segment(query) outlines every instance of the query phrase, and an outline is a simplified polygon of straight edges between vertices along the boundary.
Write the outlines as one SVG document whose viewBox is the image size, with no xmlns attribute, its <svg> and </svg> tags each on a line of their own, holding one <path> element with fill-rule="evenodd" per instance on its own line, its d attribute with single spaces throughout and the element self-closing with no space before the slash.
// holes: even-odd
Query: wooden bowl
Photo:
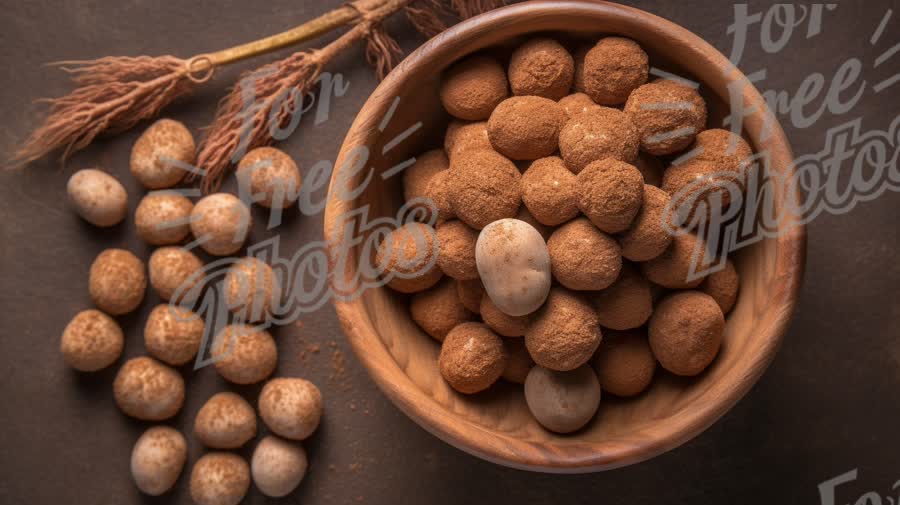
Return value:
<svg viewBox="0 0 900 505">
<path fill-rule="evenodd" d="M 441 378 L 436 364 L 440 346 L 410 320 L 407 297 L 385 288 L 370 288 L 357 297 L 335 300 L 336 312 L 356 354 L 378 385 L 396 405 L 422 427 L 456 447 L 490 461 L 522 469 L 552 472 L 589 472 L 619 467 L 651 458 L 691 439 L 716 421 L 748 391 L 774 357 L 795 305 L 804 267 L 805 227 L 783 218 L 779 235 L 742 248 L 734 257 L 743 282 L 737 305 L 729 316 L 723 346 L 714 364 L 698 378 L 680 379 L 659 370 L 652 386 L 640 397 L 625 401 L 606 395 L 592 424 L 572 435 L 556 435 L 539 426 L 526 408 L 521 387 L 500 382 L 486 392 L 471 396 L 457 394 Z M 335 269 L 336 279 L 347 282 L 359 274 L 359 262 L 371 261 L 361 244 L 351 244 L 336 226 L 347 213 L 367 207 L 368 220 L 395 216 L 403 201 L 399 175 L 385 179 L 379 175 L 399 162 L 441 145 L 443 129 L 449 119 L 439 103 L 437 90 L 441 71 L 458 58 L 489 47 L 503 54 L 526 36 L 540 32 L 579 34 L 596 40 L 600 34 L 618 34 L 637 40 L 650 55 L 652 65 L 700 81 L 710 108 L 710 124 L 717 124 L 728 113 L 728 84 L 744 77 L 718 51 L 688 30 L 645 12 L 616 4 L 550 1 L 512 5 L 458 24 L 423 45 L 398 66 L 371 95 L 351 127 L 337 159 L 330 190 L 345 189 L 343 197 L 330 196 L 325 211 L 325 232 L 331 256 L 349 251 L 350 261 Z M 785 174 L 791 170 L 792 154 L 781 127 L 773 124 L 767 137 L 762 135 L 765 105 L 758 91 L 750 85 L 741 85 L 744 103 L 760 111 L 745 118 L 744 136 L 757 151 L 768 150 L 773 169 Z M 366 184 L 367 171 L 351 168 L 367 148 L 375 175 L 357 198 L 345 193 Z M 776 204 L 799 196 L 777 186 Z M 419 120 L 423 126 L 400 142 L 391 142 Z M 401 98 L 391 115 L 396 96 Z"/>
</svg>

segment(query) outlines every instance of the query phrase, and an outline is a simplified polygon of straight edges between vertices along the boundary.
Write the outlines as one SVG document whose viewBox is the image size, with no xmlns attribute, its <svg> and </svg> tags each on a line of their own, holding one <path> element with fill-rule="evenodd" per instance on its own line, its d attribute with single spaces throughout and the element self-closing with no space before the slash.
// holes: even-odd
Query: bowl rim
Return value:
<svg viewBox="0 0 900 505">
<path fill-rule="evenodd" d="M 774 316 L 768 324 L 754 332 L 754 338 L 765 340 L 759 352 L 747 362 L 743 373 L 733 380 L 714 382 L 693 401 L 698 407 L 683 410 L 668 418 L 666 423 L 658 423 L 630 434 L 631 439 L 641 438 L 645 443 L 626 443 L 615 441 L 596 443 L 573 441 L 563 446 L 524 441 L 483 427 L 448 410 L 412 383 L 387 350 L 371 323 L 359 324 L 360 314 L 364 312 L 360 297 L 349 301 L 331 297 L 341 325 L 355 354 L 378 386 L 399 409 L 427 431 L 453 446 L 493 463 L 520 469 L 556 473 L 581 473 L 611 469 L 644 461 L 681 445 L 708 428 L 749 391 L 776 354 L 796 305 L 805 266 L 806 226 L 795 219 L 790 230 L 776 237 L 776 276 L 780 281 L 770 294 Z M 370 95 L 349 129 L 336 160 L 329 187 L 331 196 L 345 158 L 353 147 L 364 144 L 399 90 L 407 72 L 438 56 L 448 45 L 477 33 L 489 24 L 510 22 L 525 14 L 530 16 L 555 14 L 601 16 L 649 30 L 687 46 L 709 65 L 730 70 L 703 81 L 712 91 L 744 75 L 711 45 L 685 28 L 645 11 L 611 2 L 557 1 L 537 1 L 509 5 L 456 24 L 419 47 L 394 69 Z M 745 104 L 758 107 L 757 112 L 747 117 L 743 125 L 759 148 L 767 149 L 774 167 L 783 173 L 791 170 L 793 157 L 790 146 L 778 121 L 772 119 L 764 99 L 753 85 L 746 81 L 742 93 Z M 333 257 L 341 242 L 333 231 L 337 217 L 352 209 L 353 202 L 328 197 L 324 215 L 324 231 L 329 257 Z M 799 188 L 795 189 L 790 198 L 800 199 Z M 767 137 L 759 141 L 763 128 L 768 128 Z"/>
</svg>

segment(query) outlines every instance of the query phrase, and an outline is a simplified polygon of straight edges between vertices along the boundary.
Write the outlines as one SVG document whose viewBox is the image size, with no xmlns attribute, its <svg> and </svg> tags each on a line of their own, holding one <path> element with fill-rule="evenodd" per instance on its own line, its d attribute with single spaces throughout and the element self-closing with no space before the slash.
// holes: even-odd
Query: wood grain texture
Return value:
<svg viewBox="0 0 900 505">
<path fill-rule="evenodd" d="M 560 436 L 540 428 L 528 411 L 520 388 L 500 383 L 489 392 L 469 397 L 454 392 L 441 378 L 436 363 L 439 347 L 410 320 L 406 297 L 384 288 L 367 290 L 356 299 L 335 302 L 338 317 L 356 354 L 378 385 L 398 407 L 428 431 L 462 450 L 499 464 L 529 470 L 570 473 L 604 470 L 643 461 L 686 442 L 716 421 L 748 391 L 772 360 L 794 309 L 804 268 L 806 228 L 790 216 L 780 222 L 780 233 L 742 249 L 735 258 L 743 282 L 737 305 L 729 316 L 722 350 L 713 365 L 698 378 L 683 379 L 659 372 L 651 388 L 637 399 L 624 401 L 605 396 L 598 414 L 589 426 L 573 435 Z M 481 49 L 504 52 L 525 36 L 539 32 L 554 32 L 595 39 L 601 34 L 618 34 L 637 40 L 650 55 L 652 65 L 699 80 L 710 109 L 711 124 L 728 114 L 729 84 L 743 79 L 743 75 L 709 44 L 677 25 L 639 10 L 605 2 L 533 2 L 503 8 L 455 26 L 422 46 L 395 69 L 372 94 L 350 129 L 337 160 L 331 186 L 358 187 L 366 177 L 365 170 L 352 175 L 344 166 L 359 145 L 368 147 L 376 174 L 360 197 L 350 200 L 330 197 L 325 212 L 325 235 L 332 253 L 347 246 L 336 229 L 342 215 L 368 205 L 370 218 L 395 215 L 403 200 L 398 176 L 384 180 L 377 175 L 397 162 L 439 145 L 439 136 L 448 119 L 436 97 L 440 72 L 455 60 Z M 740 92 L 745 106 L 758 108 L 744 123 L 744 135 L 756 151 L 768 151 L 773 169 L 786 175 L 790 169 L 793 155 L 782 130 L 774 121 L 763 136 L 766 107 L 755 87 L 741 84 Z M 391 139 L 418 120 L 424 124 L 415 134 L 383 155 L 382 149 Z M 352 246 L 350 266 L 335 274 L 351 279 L 362 248 Z M 396 97 L 401 97 L 397 112 L 383 133 L 378 127 Z M 776 186 L 775 210 L 782 210 L 786 200 L 800 197 Z"/>
</svg>

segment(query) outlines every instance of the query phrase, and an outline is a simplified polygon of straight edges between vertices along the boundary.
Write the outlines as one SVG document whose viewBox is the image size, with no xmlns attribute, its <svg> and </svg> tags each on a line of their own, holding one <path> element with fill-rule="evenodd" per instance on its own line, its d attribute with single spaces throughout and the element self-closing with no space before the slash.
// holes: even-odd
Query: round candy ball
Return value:
<svg viewBox="0 0 900 505">
<path fill-rule="evenodd" d="M 414 294 L 410 302 L 410 310 L 412 319 L 429 335 L 437 341 L 443 341 L 448 332 L 461 323 L 472 320 L 474 316 L 463 304 L 457 293 L 456 287 L 453 281 L 446 279 L 429 290 Z"/>
<path fill-rule="evenodd" d="M 552 288 L 545 304 L 535 316 L 525 335 L 525 342 L 529 352 L 537 364 L 552 370 L 564 371 L 573 370 L 587 362 L 595 352 L 602 338 L 599 322 L 594 309 L 588 302 L 575 293 L 562 288 Z"/>
<path fill-rule="evenodd" d="M 579 92 L 568 95 L 559 100 L 558 103 L 563 109 L 568 119 L 570 119 L 576 115 L 582 113 L 599 106 L 587 95 Z"/>
<path fill-rule="evenodd" d="M 145 431 L 134 445 L 131 456 L 130 468 L 133 480 L 140 491 L 151 496 L 158 496 L 170 490 L 179 478 L 187 458 L 187 444 L 183 435 L 175 429 L 165 426 L 155 426 Z"/>
<path fill-rule="evenodd" d="M 446 275 L 459 280 L 472 280 L 478 278 L 478 273 L 475 256 L 475 247 L 478 236 L 478 232 L 459 220 L 451 220 L 437 225 L 437 235 L 439 246 L 439 250 L 437 262 L 439 267 Z"/>
<path fill-rule="evenodd" d="M 180 247 L 161 247 L 152 253 L 149 260 L 149 279 L 151 285 L 159 297 L 164 301 L 174 301 L 178 302 L 185 299 L 190 300 L 195 298 L 199 294 L 195 288 L 203 281 L 203 262 L 192 252 Z"/>
<path fill-rule="evenodd" d="M 641 263 L 642 269 L 645 277 L 652 282 L 660 286 L 671 289 L 693 289 L 702 283 L 706 275 L 700 275 L 695 271 L 692 276 L 691 268 L 692 264 L 703 265 L 703 259 L 706 254 L 706 244 L 700 238 L 693 234 L 686 233 L 675 236 L 667 249 L 660 255 L 648 261 Z"/>
<path fill-rule="evenodd" d="M 479 312 L 484 322 L 495 332 L 504 337 L 520 337 L 525 335 L 531 319 L 529 315 L 513 316 L 505 313 L 496 306 L 489 296 L 485 294 L 482 299 L 478 312 Z"/>
<path fill-rule="evenodd" d="M 188 198 L 174 191 L 153 191 L 145 196 L 139 204 L 135 212 L 135 225 L 138 236 L 145 242 L 151 245 L 167 245 L 179 243 L 190 234 L 190 227 L 189 218 L 194 205 Z"/>
<path fill-rule="evenodd" d="M 70 202 L 80 216 L 91 224 L 100 227 L 111 227 L 121 222 L 126 217 L 128 210 L 128 193 L 119 181 L 105 172 L 95 169 L 83 169 L 73 174 L 69 179 L 67 185 L 67 193 Z"/>
<path fill-rule="evenodd" d="M 223 288 L 226 305 L 231 312 L 250 322 L 260 322 L 268 320 L 281 301 L 281 287 L 272 268 L 264 262 L 254 257 L 245 257 L 231 266 L 224 280 Z"/>
<path fill-rule="evenodd" d="M 530 369 L 524 384 L 525 398 L 529 409 L 539 423 L 547 429 L 559 433 L 571 433 L 585 426 L 594 416 L 599 406 L 601 395 L 601 389 L 596 376 L 591 368 L 585 365 L 570 371 L 560 372 L 537 366 Z"/>
<path fill-rule="evenodd" d="M 663 178 L 662 189 L 672 196 L 674 200 L 673 210 L 676 214 L 672 216 L 675 223 L 688 223 L 695 219 L 695 214 L 702 204 L 706 216 L 721 215 L 721 211 L 728 208 L 733 200 L 740 201 L 745 185 L 743 177 L 738 173 L 723 169 L 714 162 L 692 158 L 681 163 L 671 165 L 666 171 Z"/>
<path fill-rule="evenodd" d="M 723 314 L 728 314 L 732 309 L 736 302 L 740 285 L 740 280 L 739 275 L 731 259 L 727 259 L 723 268 L 712 273 L 708 276 L 699 289 L 713 298 L 721 308 Z"/>
<path fill-rule="evenodd" d="M 425 196 L 436 209 L 438 220 L 447 220 L 455 217 L 454 211 L 452 206 L 451 187 L 450 183 L 451 179 L 449 170 L 444 170 L 435 174 L 430 180 L 425 190 Z"/>
<path fill-rule="evenodd" d="M 646 184 L 643 188 L 643 195 L 641 207 L 628 229 L 619 236 L 619 242 L 622 248 L 622 256 L 632 261 L 648 261 L 662 254 L 672 241 L 673 237 L 667 226 L 663 224 L 663 219 L 667 218 L 666 210 L 670 200 L 668 193 L 656 187 Z"/>
<path fill-rule="evenodd" d="M 298 444 L 289 442 L 270 435 L 260 440 L 255 449 L 251 461 L 251 474 L 255 485 L 265 496 L 277 498 L 287 496 L 297 488 L 303 479 L 307 470 L 308 462 L 305 450 Z"/>
<path fill-rule="evenodd" d="M 129 251 L 121 249 L 107 249 L 100 253 L 90 267 L 89 280 L 89 293 L 95 305 L 101 310 L 111 315 L 121 315 L 129 313 L 136 309 L 143 300 L 147 284 L 147 280 L 144 263 Z"/>
<path fill-rule="evenodd" d="M 705 128 L 707 116 L 707 108 L 704 100 L 693 87 L 673 80 L 658 80 L 651 83 L 642 85 L 630 94 L 624 108 L 624 112 L 629 115 L 639 131 L 641 149 L 653 155 L 666 155 L 679 152 L 691 145 L 697 134 Z"/>
<path fill-rule="evenodd" d="M 454 64 L 444 74 L 440 89 L 440 99 L 447 112 L 460 119 L 467 120 L 480 120 L 487 119 L 496 106 L 508 96 L 506 72 L 499 62 L 492 58 L 481 55 L 474 55 Z"/>
<path fill-rule="evenodd" d="M 149 315 L 144 330 L 144 339 L 145 347 L 150 355 L 172 366 L 180 366 L 186 364 L 194 358 L 199 350 L 203 335 L 205 324 L 202 318 L 193 312 L 177 306 L 166 304 L 160 304 L 153 309 Z"/>
<path fill-rule="evenodd" d="M 125 414 L 138 419 L 149 421 L 159 421 L 171 418 L 180 410 L 185 398 L 185 387 L 183 378 L 176 370 L 152 358 L 144 356 L 128 360 L 120 369 L 114 380 L 113 387 L 114 397 L 118 406 Z"/>
<path fill-rule="evenodd" d="M 725 129 L 709 129 L 698 133 L 691 148 L 694 159 L 712 162 L 724 171 L 732 171 L 738 174 L 743 174 L 752 160 L 753 152 L 748 143 L 739 135 Z"/>
<path fill-rule="evenodd" d="M 576 175 L 592 162 L 611 158 L 629 163 L 633 163 L 637 157 L 639 142 L 638 130 L 628 115 L 616 109 L 598 106 L 576 115 L 567 121 L 560 132 L 559 139 L 560 152 L 568 168 Z"/>
<path fill-rule="evenodd" d="M 283 209 L 293 205 L 299 197 L 302 180 L 299 168 L 293 159 L 287 154 L 279 149 L 271 147 L 259 147 L 248 152 L 238 164 L 236 172 L 239 181 L 243 184 L 247 184 L 252 195 L 261 195 L 258 200 L 254 197 L 255 202 L 266 208 Z"/>
<path fill-rule="evenodd" d="M 473 394 L 487 389 L 501 376 L 506 364 L 506 353 L 501 338 L 482 323 L 462 323 L 448 333 L 442 345 L 438 361 L 441 375 L 454 390 L 466 394 Z"/>
<path fill-rule="evenodd" d="M 633 165 L 614 159 L 605 159 L 590 163 L 577 177 L 578 201 L 579 208 L 596 227 L 607 233 L 617 233 L 627 230 L 642 206 L 644 187 L 644 182 L 640 173 Z"/>
<path fill-rule="evenodd" d="M 239 395 L 229 392 L 220 392 L 208 399 L 198 412 L 194 424 L 194 432 L 198 439 L 207 447 L 219 449 L 235 449 L 242 446 L 256 435 L 256 414 L 252 406 Z"/>
<path fill-rule="evenodd" d="M 547 243 L 553 276 L 561 285 L 574 290 L 599 290 L 607 288 L 618 278 L 622 265 L 622 259 L 619 245 L 613 238 L 599 230 L 584 217 L 575 219 L 556 229 Z"/>
<path fill-rule="evenodd" d="M 471 227 L 480 230 L 494 221 L 515 216 L 521 204 L 520 173 L 515 165 L 507 158 L 493 151 L 480 150 L 467 152 L 456 156 L 452 159 L 448 180 L 450 187 L 450 199 L 453 211 L 456 216 Z"/>
<path fill-rule="evenodd" d="M 80 312 L 68 323 L 62 334 L 60 348 L 65 362 L 74 369 L 85 372 L 91 372 L 103 369 L 115 362 L 121 354 L 124 346 L 124 338 L 122 329 L 117 322 L 105 314 L 97 310 L 90 309 Z"/>
<path fill-rule="evenodd" d="M 274 340 L 268 332 L 242 324 L 227 325 L 215 338 L 213 352 L 213 356 L 215 360 L 214 367 L 221 376 L 230 382 L 238 384 L 252 384 L 260 382 L 270 376 L 275 370 L 277 363 L 277 348 Z"/>
<path fill-rule="evenodd" d="M 559 104 L 552 100 L 536 96 L 515 96 L 505 100 L 496 107 L 491 115 L 487 126 L 489 138 L 494 149 L 501 154 L 513 160 L 532 160 L 551 155 L 558 149 L 560 130 L 567 120 L 565 112 Z"/>
<path fill-rule="evenodd" d="M 541 223 L 548 226 L 557 226 L 573 218 L 578 214 L 576 177 L 566 166 L 561 158 L 553 156 L 535 160 L 525 172 L 521 180 L 523 202 L 532 215 Z"/>
<path fill-rule="evenodd" d="M 449 168 L 449 161 L 446 154 L 441 149 L 435 149 L 424 153 L 416 157 L 415 163 L 404 171 L 402 175 L 402 182 L 404 194 L 404 198 L 407 202 L 414 199 L 428 199 L 427 191 L 428 185 L 434 175 Z"/>
<path fill-rule="evenodd" d="M 535 38 L 524 43 L 515 50 L 511 57 L 508 70 L 509 81 L 513 94 L 536 96 L 558 100 L 567 94 L 572 85 L 574 77 L 574 60 L 567 50 L 555 40 L 548 38 Z"/>
<path fill-rule="evenodd" d="M 447 156 L 452 159 L 456 155 L 463 152 L 483 149 L 494 150 L 490 142 L 487 127 L 487 121 L 465 122 L 454 120 L 448 126 L 445 134 L 444 147 Z"/>
<path fill-rule="evenodd" d="M 649 342 L 654 355 L 663 367 L 674 374 L 682 376 L 694 376 L 706 369 L 718 353 L 725 327 L 725 321 L 720 307 L 712 297 L 699 291 L 684 291 L 669 296 L 658 304 L 649 323 Z"/>
<path fill-rule="evenodd" d="M 135 143 L 131 151 L 130 170 L 133 176 L 145 187 L 149 189 L 159 189 L 172 187 L 180 183 L 195 160 L 195 143 L 192 135 L 185 125 L 180 122 L 169 119 L 160 119 L 147 128 Z"/>
<path fill-rule="evenodd" d="M 649 57 L 638 44 L 632 40 L 621 37 L 607 37 L 602 39 L 586 53 L 583 62 L 578 68 L 576 75 L 576 88 L 591 97 L 594 102 L 603 105 L 616 105 L 624 103 L 635 89 L 646 82 L 649 74 Z"/>
<path fill-rule="evenodd" d="M 442 278 L 442 272 L 437 263 L 439 254 L 438 239 L 436 232 L 431 226 L 420 223 L 408 223 L 388 233 L 377 249 L 375 260 L 378 269 L 387 276 L 387 287 L 403 293 L 412 293 L 422 291 L 435 285 Z"/>
<path fill-rule="evenodd" d="M 480 312 L 481 301 L 484 294 L 485 290 L 480 278 L 462 281 L 459 280 L 455 281 L 458 299 L 466 309 L 476 314 Z"/>
<path fill-rule="evenodd" d="M 312 383 L 306 380 L 298 378 L 277 378 L 268 382 L 261 391 L 258 404 L 260 415 L 268 428 L 273 432 L 283 437 L 293 440 L 302 440 L 310 436 L 318 427 L 322 413 L 322 397 L 318 388 Z"/>
<path fill-rule="evenodd" d="M 617 330 L 623 330 L 640 327 L 648 320 L 653 310 L 653 301 L 651 285 L 631 264 L 625 264 L 618 278 L 612 285 L 596 294 L 593 299 L 599 321 L 602 327 Z"/>
<path fill-rule="evenodd" d="M 252 222 L 250 211 L 246 204 L 235 196 L 227 193 L 217 193 L 206 196 L 197 202 L 190 216 L 191 222 L 190 226 L 195 239 L 199 241 L 201 246 L 207 253 L 217 256 L 229 256 L 241 249 L 249 234 Z"/>
<path fill-rule="evenodd" d="M 238 505 L 246 495 L 251 483 L 250 468 L 246 461 L 241 457 L 235 454 L 226 452 L 211 452 L 202 456 L 193 466 L 190 482 L 190 495 L 196 505 Z"/>
<path fill-rule="evenodd" d="M 643 392 L 651 383 L 656 367 L 656 360 L 650 348 L 646 334 L 641 329 L 622 332 L 611 331 L 606 333 L 598 351 L 593 360 L 593 366 L 598 378 L 602 390 L 621 397 L 631 397 Z"/>
<path fill-rule="evenodd" d="M 502 378 L 510 382 L 518 384 L 524 384 L 528 373 L 535 364 L 528 351 L 523 339 L 516 338 L 512 339 L 505 339 L 504 342 L 507 354 L 507 363 L 502 374 Z"/>
</svg>

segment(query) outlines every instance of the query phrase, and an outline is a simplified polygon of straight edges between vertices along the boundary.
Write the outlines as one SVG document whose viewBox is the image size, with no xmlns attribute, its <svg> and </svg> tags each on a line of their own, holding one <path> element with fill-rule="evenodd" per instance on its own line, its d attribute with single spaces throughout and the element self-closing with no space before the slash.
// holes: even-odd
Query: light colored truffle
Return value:
<svg viewBox="0 0 900 505">
<path fill-rule="evenodd" d="M 623 264 L 619 245 L 613 238 L 597 229 L 585 218 L 577 218 L 558 228 L 547 242 L 551 265 L 551 271 L 555 279 L 567 288 L 575 290 L 598 290 L 608 288 L 617 278 Z"/>
<path fill-rule="evenodd" d="M 230 382 L 238 384 L 252 384 L 260 382 L 270 376 L 275 370 L 277 363 L 277 348 L 273 338 L 268 332 L 242 324 L 235 324 L 227 326 L 216 335 L 212 352 L 215 361 L 214 367 L 221 376 Z"/>
<path fill-rule="evenodd" d="M 429 335 L 437 341 L 443 341 L 448 332 L 456 326 L 464 322 L 472 320 L 474 316 L 462 303 L 458 295 L 454 282 L 449 279 L 446 279 L 434 287 L 428 290 L 414 294 L 410 302 L 410 310 L 412 319 Z"/>
<path fill-rule="evenodd" d="M 487 389 L 501 376 L 506 364 L 506 355 L 501 338 L 484 325 L 479 323 L 462 323 L 449 332 L 442 345 L 438 362 L 441 374 L 451 387 L 462 393 L 473 394 Z"/>
<path fill-rule="evenodd" d="M 629 115 L 639 131 L 641 149 L 653 155 L 665 155 L 679 152 L 691 145 L 697 134 L 705 128 L 707 116 L 706 103 L 696 90 L 689 85 L 672 80 L 661 79 L 641 86 L 633 91 L 625 104 L 624 112 Z"/>
<path fill-rule="evenodd" d="M 669 296 L 658 304 L 649 323 L 649 342 L 654 355 L 663 367 L 674 374 L 684 376 L 695 376 L 708 367 L 718 353 L 725 327 L 725 321 L 720 307 L 712 297 L 699 291 L 684 291 Z"/>
<path fill-rule="evenodd" d="M 130 170 L 133 176 L 145 187 L 149 189 L 160 189 L 173 187 L 181 181 L 195 161 L 195 143 L 192 135 L 185 125 L 180 122 L 169 119 L 160 119 L 147 128 L 135 143 L 131 151 L 130 164 Z"/>
<path fill-rule="evenodd" d="M 558 100 L 567 94 L 572 85 L 574 77 L 574 60 L 565 48 L 555 40 L 548 38 L 535 38 L 524 43 L 515 50 L 511 57 L 508 70 L 509 81 L 512 91 L 516 95 L 527 95 L 544 97 L 554 100 Z"/>
<path fill-rule="evenodd" d="M 596 376 L 589 366 L 584 365 L 570 371 L 556 371 L 539 366 L 533 367 L 529 372 L 524 384 L 525 398 L 529 409 L 539 423 L 549 430 L 560 433 L 571 433 L 585 426 L 594 416 L 599 406 L 601 395 L 601 389 Z"/>
<path fill-rule="evenodd" d="M 501 154 L 513 160 L 532 160 L 552 155 L 558 148 L 560 130 L 567 120 L 565 112 L 561 106 L 552 100 L 536 96 L 515 96 L 505 100 L 496 107 L 491 115 L 487 126 L 489 138 L 494 149 Z"/>
<path fill-rule="evenodd" d="M 90 267 L 89 280 L 89 293 L 95 305 L 101 310 L 111 315 L 121 315 L 129 313 L 136 309 L 143 300 L 147 284 L 147 280 L 144 263 L 129 251 L 121 249 L 107 249 L 100 253 Z"/>
<path fill-rule="evenodd" d="M 546 302 L 534 317 L 533 321 L 525 335 L 525 342 L 530 354 L 537 364 L 553 370 L 566 371 L 575 369 L 587 362 L 595 352 L 602 338 L 599 322 L 593 307 L 579 295 L 563 288 L 554 287 L 550 292 Z"/>
<path fill-rule="evenodd" d="M 259 399 L 259 412 L 266 426 L 273 432 L 283 437 L 293 440 L 302 440 L 307 438 L 318 428 L 322 414 L 322 397 L 318 388 L 312 383 L 306 380 L 298 378 L 277 378 L 268 382 L 262 389 Z"/>
<path fill-rule="evenodd" d="M 181 409 L 185 396 L 185 387 L 183 378 L 176 370 L 152 358 L 144 356 L 130 359 L 120 368 L 113 384 L 114 397 L 118 406 L 125 414 L 138 419 L 149 421 L 159 421 L 171 418 Z"/>
<path fill-rule="evenodd" d="M 111 227 L 121 222 L 126 217 L 128 210 L 128 193 L 118 180 L 105 172 L 95 169 L 83 169 L 73 174 L 69 179 L 67 185 L 67 193 L 70 202 L 80 216 L 91 224 L 100 227 Z"/>
<path fill-rule="evenodd" d="M 180 247 L 161 247 L 152 253 L 149 260 L 149 279 L 151 285 L 159 297 L 164 301 L 172 301 L 191 300 L 197 297 L 204 278 L 202 261 L 192 252 Z"/>
<path fill-rule="evenodd" d="M 257 203 L 266 208 L 284 209 L 294 204 L 299 197 L 302 181 L 300 171 L 295 161 L 286 153 L 274 147 L 261 147 L 250 150 L 238 164 L 236 172 L 239 181 L 247 180 L 241 184 L 247 184 L 252 195 L 262 195 L 259 200 L 253 199 Z"/>
<path fill-rule="evenodd" d="M 431 226 L 420 223 L 408 223 L 386 235 L 376 251 L 375 262 L 378 270 L 387 276 L 387 286 L 399 292 L 410 293 L 422 291 L 435 285 L 442 278 L 442 272 L 437 263 L 439 253 L 438 238 L 436 232 Z"/>
<path fill-rule="evenodd" d="M 444 74 L 440 89 L 440 98 L 444 107 L 451 115 L 464 120 L 480 120 L 487 119 L 495 107 L 508 96 L 506 71 L 495 59 L 481 55 L 474 55 L 454 64 Z"/>
<path fill-rule="evenodd" d="M 124 338 L 122 330 L 117 322 L 105 314 L 97 310 L 90 309 L 80 312 L 68 323 L 62 334 L 60 348 L 65 362 L 74 369 L 85 372 L 91 372 L 103 369 L 115 362 L 121 355 L 124 345 Z"/>
<path fill-rule="evenodd" d="M 635 89 L 646 82 L 649 74 L 649 57 L 635 41 L 621 37 L 607 37 L 602 39 L 585 54 L 583 63 L 578 66 L 576 80 L 576 88 L 591 97 L 594 102 L 603 105 L 616 105 L 624 103 Z"/>
<path fill-rule="evenodd" d="M 640 173 L 633 165 L 614 159 L 605 159 L 590 163 L 577 177 L 578 207 L 595 226 L 606 233 L 617 233 L 627 230 L 642 206 L 644 190 L 644 182 Z"/>
<path fill-rule="evenodd" d="M 246 204 L 235 196 L 227 193 L 216 193 L 204 197 L 196 203 L 190 217 L 191 222 L 190 226 L 195 239 L 199 241 L 201 246 L 207 253 L 217 256 L 230 256 L 242 248 L 248 236 L 252 222 L 250 211 Z"/>
<path fill-rule="evenodd" d="M 203 335 L 205 325 L 203 319 L 191 311 L 181 307 L 165 304 L 160 304 L 153 309 L 149 315 L 144 330 L 144 339 L 145 347 L 150 355 L 172 366 L 181 366 L 192 360 L 196 355 L 199 349 Z"/>
<path fill-rule="evenodd" d="M 298 444 L 289 442 L 273 436 L 266 436 L 257 445 L 253 453 L 251 464 L 251 472 L 254 484 L 264 495 L 277 498 L 287 496 L 297 488 L 306 474 L 308 462 L 305 450 Z"/>
<path fill-rule="evenodd" d="M 235 449 L 241 447 L 256 435 L 256 413 L 249 403 L 240 396 L 230 392 L 221 392 L 210 397 L 197 413 L 194 424 L 194 433 L 201 442 L 208 447 L 218 449 Z"/>
<path fill-rule="evenodd" d="M 632 330 L 623 332 L 612 331 L 606 332 L 604 339 L 593 360 L 593 365 L 602 390 L 621 397 L 632 397 L 642 392 L 651 384 L 656 367 L 656 360 L 651 351 L 646 334 L 643 330 Z"/>
<path fill-rule="evenodd" d="M 500 219 L 514 217 L 521 204 L 520 173 L 515 165 L 508 159 L 494 151 L 480 150 L 462 153 L 452 158 L 448 180 L 452 210 L 457 217 L 473 228 L 480 230 L 490 223 Z"/>
<path fill-rule="evenodd" d="M 279 280 L 270 266 L 256 257 L 245 257 L 231 266 L 224 280 L 223 288 L 226 305 L 230 311 L 246 321 L 255 322 L 262 322 L 270 319 L 273 313 L 281 304 L 281 287 Z"/>
<path fill-rule="evenodd" d="M 157 496 L 164 494 L 174 486 L 181 473 L 187 458 L 187 444 L 183 435 L 175 429 L 165 426 L 155 426 L 145 431 L 137 441 L 132 450 L 130 466 L 133 480 L 140 491 L 148 495 Z"/>
<path fill-rule="evenodd" d="M 201 457 L 193 466 L 190 482 L 190 495 L 196 505 L 238 505 L 246 495 L 251 482 L 249 465 L 243 458 L 235 454 L 226 452 L 210 452 Z"/>
<path fill-rule="evenodd" d="M 151 245 L 164 245 L 177 244 L 186 238 L 190 233 L 189 218 L 194 205 L 188 198 L 174 191 L 153 191 L 145 196 L 139 204 L 135 212 L 135 225 L 138 236 L 145 242 Z"/>
<path fill-rule="evenodd" d="M 625 264 L 617 280 L 608 288 L 598 292 L 593 299 L 599 321 L 602 327 L 618 330 L 623 330 L 640 327 L 648 320 L 653 310 L 653 301 L 650 283 L 630 264 Z"/>
<path fill-rule="evenodd" d="M 562 157 L 571 171 L 577 175 L 591 162 L 611 158 L 633 164 L 637 157 L 639 144 L 638 130 L 630 117 L 619 110 L 605 107 L 596 107 L 574 116 L 565 123 L 559 135 L 559 146 Z"/>
<path fill-rule="evenodd" d="M 576 176 L 569 171 L 561 158 L 554 156 L 535 160 L 525 172 L 521 180 L 523 202 L 532 215 L 541 223 L 548 226 L 557 226 L 573 218 L 579 213 L 577 193 Z"/>
</svg>

